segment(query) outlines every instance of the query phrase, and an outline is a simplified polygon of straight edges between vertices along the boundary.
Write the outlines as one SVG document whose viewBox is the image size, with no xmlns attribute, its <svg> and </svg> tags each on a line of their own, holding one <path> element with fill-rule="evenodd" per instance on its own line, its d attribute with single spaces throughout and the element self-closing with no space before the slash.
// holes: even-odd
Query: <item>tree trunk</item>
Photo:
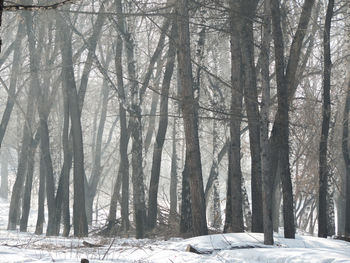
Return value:
<svg viewBox="0 0 350 263">
<path fill-rule="evenodd" d="M 245 1 L 241 1 L 240 7 L 242 16 L 241 14 L 238 18 L 242 21 L 241 41 L 242 63 L 244 90 L 244 98 L 248 120 L 250 146 L 251 158 L 251 183 L 252 205 L 252 232 L 263 232 L 263 220 L 262 197 L 261 167 L 260 146 L 260 129 L 259 116 L 256 73 L 255 67 L 254 50 L 253 21 L 255 16 L 255 12 L 258 1 L 254 0 Z"/>
<path fill-rule="evenodd" d="M 33 181 L 33 177 L 35 161 L 34 159 L 37 146 L 39 141 L 39 137 L 37 132 L 36 138 L 37 136 L 37 140 L 33 140 L 30 147 L 30 154 L 28 160 L 25 184 L 24 191 L 24 193 L 22 203 L 22 213 L 20 221 L 20 231 L 22 232 L 26 232 L 27 230 L 28 220 L 31 202 L 31 193 Z"/>
<path fill-rule="evenodd" d="M 328 234 L 327 211 L 328 211 L 327 206 L 328 182 L 328 174 L 327 147 L 329 131 L 329 126 L 331 114 L 330 87 L 331 89 L 331 64 L 330 37 L 331 21 L 333 13 L 334 0 L 329 0 L 327 10 L 323 35 L 324 62 L 323 85 L 323 99 L 322 118 L 323 116 L 322 125 L 321 138 L 319 148 L 319 190 L 318 221 L 318 236 L 326 238 Z"/>
<path fill-rule="evenodd" d="M 241 37 L 241 24 L 235 10 L 239 9 L 239 4 L 234 1 L 230 1 L 230 14 L 231 44 L 230 48 L 231 52 L 231 106 L 230 129 L 229 165 L 228 172 L 228 185 L 226 211 L 226 232 L 243 232 L 244 230 L 242 204 L 242 176 L 240 160 L 241 156 L 240 128 L 241 124 L 242 112 L 243 84 L 241 76 L 242 76 L 242 66 L 241 45 L 240 41 Z"/>
<path fill-rule="evenodd" d="M 19 205 L 23 190 L 23 186 L 25 178 L 27 167 L 27 161 L 30 154 L 30 147 L 32 139 L 32 123 L 35 115 L 34 108 L 35 103 L 34 102 L 36 96 L 37 80 L 31 76 L 28 96 L 27 103 L 27 107 L 24 126 L 23 130 L 21 151 L 18 163 L 17 175 L 12 191 L 11 199 L 10 204 L 8 226 L 8 230 L 15 230 L 20 217 Z M 32 16 L 28 11 L 24 16 L 27 27 L 27 32 L 29 45 L 33 45 L 32 41 L 33 41 L 31 30 L 32 22 Z M 32 74 L 37 74 L 38 70 L 38 64 L 35 63 L 35 56 L 31 55 L 30 58 L 30 66 Z"/>
<path fill-rule="evenodd" d="M 283 93 L 287 92 L 287 103 L 285 107 L 281 105 L 278 107 L 270 139 L 271 160 L 277 160 L 270 163 L 270 169 L 275 179 L 278 163 L 281 168 L 281 175 L 283 190 L 283 196 L 288 200 L 284 200 L 284 216 L 287 221 L 285 221 L 287 227 L 284 228 L 286 237 L 294 237 L 295 228 L 294 224 L 293 205 L 292 185 L 290 181 L 290 175 L 287 150 L 285 145 L 281 145 L 282 142 L 287 143 L 288 131 L 286 124 L 288 123 L 288 119 L 286 117 L 288 114 L 288 107 L 292 97 L 294 96 L 297 86 L 297 82 L 296 75 L 300 58 L 302 44 L 307 31 L 308 24 L 311 16 L 311 11 L 315 0 L 305 0 L 299 20 L 298 27 L 293 39 L 289 54 L 288 64 L 286 68 L 284 68 L 284 45 L 280 19 L 281 18 L 278 0 L 272 0 L 272 15 L 273 37 L 275 45 L 275 54 L 276 60 L 275 64 L 276 70 L 277 84 L 284 97 Z M 280 101 L 284 106 L 285 102 L 285 98 Z M 281 124 L 283 128 L 281 129 Z"/>
<path fill-rule="evenodd" d="M 180 233 L 185 234 L 192 234 L 193 229 L 192 220 L 192 211 L 191 200 L 190 183 L 188 167 L 188 158 L 186 155 L 185 159 L 185 163 L 184 168 L 182 174 L 182 182 L 181 203 L 181 207 L 180 228 Z"/>
<path fill-rule="evenodd" d="M 1 152 L 1 162 L 1 182 L 0 193 L 0 197 L 6 200 L 8 199 L 8 155 L 9 153 L 7 148 L 2 147 Z"/>
<path fill-rule="evenodd" d="M 349 142 L 349 123 L 350 101 L 350 80 L 348 80 L 348 87 L 345 104 L 343 118 L 343 122 L 342 145 L 342 149 L 346 170 L 346 178 L 345 183 L 346 187 L 345 196 L 345 204 L 346 202 L 345 211 L 345 236 L 350 236 L 350 165 Z"/>
<path fill-rule="evenodd" d="M 272 206 L 272 194 L 273 190 L 272 188 L 273 184 L 269 167 L 270 163 L 269 140 L 268 142 L 269 124 L 270 98 L 270 73 L 269 69 L 270 63 L 269 57 L 270 57 L 271 27 L 271 4 L 270 0 L 265 0 L 264 5 L 264 23 L 261 56 L 262 64 L 261 68 L 262 80 L 262 95 L 261 106 L 260 129 L 261 151 L 261 165 L 262 187 L 263 220 L 264 228 L 264 244 L 269 245 L 273 245 L 274 242 L 273 237 Z"/>
<path fill-rule="evenodd" d="M 45 166 L 42 154 L 40 154 L 40 169 L 39 174 L 40 172 L 39 181 L 39 185 L 38 204 L 38 213 L 36 227 L 35 234 L 40 236 L 43 232 L 43 226 L 45 219 L 44 209 L 45 201 L 45 192 L 46 186 L 45 188 L 46 183 L 46 179 Z"/>
<path fill-rule="evenodd" d="M 176 52 L 176 48 L 174 44 L 174 40 L 176 37 L 176 27 L 175 22 L 172 27 L 171 33 L 169 39 L 169 48 L 167 62 L 164 75 L 161 92 L 160 105 L 160 111 L 161 115 L 159 119 L 158 131 L 156 136 L 156 140 L 154 145 L 153 158 L 150 183 L 149 190 L 148 213 L 148 228 L 152 229 L 156 226 L 157 220 L 157 199 L 160 173 L 162 152 L 166 134 L 168 123 L 168 102 L 169 90 L 174 67 Z"/>
<path fill-rule="evenodd" d="M 171 223 L 176 222 L 177 210 L 177 194 L 178 176 L 177 171 L 178 167 L 177 160 L 177 155 L 176 132 L 177 118 L 173 118 L 172 142 L 172 155 L 171 159 L 170 184 L 170 203 L 169 222 L 171 226 Z"/>
<path fill-rule="evenodd" d="M 101 115 L 97 132 L 95 149 L 94 154 L 94 161 L 90 179 L 88 185 L 88 191 L 86 201 L 86 208 L 89 225 L 92 223 L 93 202 L 96 194 L 98 183 L 99 183 L 102 171 L 101 163 L 102 153 L 102 141 L 104 128 L 107 115 L 108 98 L 109 92 L 109 88 L 107 84 L 103 80 L 102 96 L 103 96 L 102 100 L 102 104 Z M 105 63 L 108 64 L 110 63 Z"/>
<path fill-rule="evenodd" d="M 72 58 L 72 46 L 71 37 L 69 33 L 69 28 L 63 18 L 58 15 L 57 20 L 57 24 L 59 29 L 60 45 L 62 57 L 62 73 L 64 82 L 63 87 L 67 91 L 70 115 L 72 125 L 73 145 L 74 171 L 74 193 L 73 216 L 74 235 L 79 237 L 88 236 L 88 231 L 87 221 L 85 207 L 84 179 L 85 179 L 83 146 L 82 131 L 79 106 L 78 96 L 76 88 Z"/>
<path fill-rule="evenodd" d="M 205 206 L 201 162 L 199 141 L 198 134 L 198 114 L 196 108 L 196 104 L 193 92 L 193 83 L 191 59 L 190 44 L 189 22 L 188 5 L 188 0 L 179 0 L 177 3 L 177 21 L 179 38 L 177 43 L 180 48 L 178 50 L 178 64 L 181 88 L 182 108 L 186 145 L 186 150 L 188 158 L 187 162 L 190 182 L 193 232 L 194 236 L 202 235 L 206 235 L 208 232 L 206 219 Z"/>
<path fill-rule="evenodd" d="M 16 94 L 17 80 L 18 79 L 21 62 L 22 49 L 21 46 L 24 33 L 25 26 L 23 22 L 19 22 L 16 38 L 14 42 L 14 51 L 12 67 L 11 71 L 10 84 L 8 91 L 8 96 L 6 106 L 1 120 L 0 127 L 0 146 L 1 146 L 10 118 L 14 106 Z"/>
</svg>

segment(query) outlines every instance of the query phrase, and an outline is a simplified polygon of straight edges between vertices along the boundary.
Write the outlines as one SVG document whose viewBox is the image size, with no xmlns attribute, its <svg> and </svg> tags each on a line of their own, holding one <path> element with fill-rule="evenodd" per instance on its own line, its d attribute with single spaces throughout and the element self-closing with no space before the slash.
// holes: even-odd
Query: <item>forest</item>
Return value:
<svg viewBox="0 0 350 263">
<path fill-rule="evenodd" d="M 163 236 L 185 238 L 222 233 L 263 233 L 263 244 L 274 245 L 274 234 L 282 231 L 284 238 L 294 239 L 297 234 L 350 240 L 350 153 L 349 130 L 350 102 L 350 2 L 346 0 L 186 0 L 29 0 L 15 1 L 0 0 L 1 41 L 0 46 L 0 158 L 1 174 L 0 195 L 8 204 L 6 229 L 44 236 L 83 237 L 89 236 L 151 238 Z"/>
</svg>

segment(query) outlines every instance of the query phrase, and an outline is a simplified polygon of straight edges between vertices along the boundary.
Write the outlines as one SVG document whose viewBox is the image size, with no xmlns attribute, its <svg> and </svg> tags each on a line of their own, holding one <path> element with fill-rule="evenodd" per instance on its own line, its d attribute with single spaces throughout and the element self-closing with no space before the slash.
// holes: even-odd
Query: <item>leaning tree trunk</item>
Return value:
<svg viewBox="0 0 350 263">
<path fill-rule="evenodd" d="M 176 24 L 174 23 L 172 27 L 171 33 L 169 39 L 169 46 L 167 62 L 165 70 L 164 75 L 161 92 L 160 105 L 160 109 L 161 115 L 159 119 L 158 131 L 156 136 L 156 140 L 154 145 L 153 158 L 151 173 L 151 177 L 149 189 L 148 216 L 148 228 L 152 229 L 156 226 L 157 218 L 157 199 L 160 173 L 162 152 L 166 134 L 168 123 L 168 102 L 169 90 L 174 67 L 176 52 L 176 48 L 174 44 L 175 35 L 176 31 Z"/>
<path fill-rule="evenodd" d="M 0 146 L 1 146 L 10 118 L 14 105 L 15 101 L 16 93 L 17 82 L 19 74 L 21 63 L 22 47 L 21 49 L 22 40 L 24 35 L 25 27 L 24 23 L 21 21 L 18 26 L 16 37 L 14 43 L 14 51 L 12 67 L 11 69 L 10 84 L 8 91 L 8 96 L 6 106 L 4 111 L 2 117 L 0 125 Z"/>
<path fill-rule="evenodd" d="M 62 57 L 62 62 L 63 88 L 65 89 L 68 96 L 68 100 L 70 112 L 70 117 L 72 125 L 73 145 L 74 171 L 73 181 L 74 187 L 73 219 L 74 235 L 80 237 L 88 235 L 88 229 L 85 208 L 85 190 L 83 186 L 85 185 L 84 178 L 85 180 L 83 145 L 82 131 L 79 106 L 78 101 L 78 96 L 76 88 L 72 58 L 72 46 L 70 31 L 66 23 L 63 18 L 57 15 L 57 24 L 59 29 L 60 45 Z"/>
<path fill-rule="evenodd" d="M 32 122 L 33 122 L 35 113 L 34 108 L 35 104 L 34 102 L 36 95 L 37 82 L 35 78 L 31 77 L 30 82 L 27 103 L 27 107 L 24 125 L 22 143 L 17 172 L 16 179 L 12 191 L 11 199 L 10 204 L 8 226 L 8 230 L 15 230 L 20 216 L 20 208 L 19 204 L 23 190 L 23 186 L 25 178 L 27 167 L 27 163 L 30 152 L 30 147 L 32 139 Z M 33 34 L 30 33 L 30 28 L 32 17 L 30 13 L 25 13 L 24 15 L 25 21 L 27 25 L 27 31 L 28 37 Z M 30 60 L 31 72 L 38 72 L 38 64 L 34 64 L 36 63 Z M 35 59 L 35 56 L 31 56 L 30 59 L 31 60 Z"/>
<path fill-rule="evenodd" d="M 288 88 L 285 74 L 284 73 L 285 69 L 284 54 L 284 44 L 280 21 L 281 16 L 280 13 L 279 0 L 272 0 L 272 10 L 273 32 L 275 51 L 275 65 L 277 85 L 278 110 L 280 114 L 276 116 L 276 127 L 280 135 L 278 139 L 279 151 L 279 164 L 281 168 L 281 177 L 283 189 L 283 206 L 284 224 L 285 238 L 294 238 L 295 236 L 294 214 L 292 185 L 291 180 L 289 158 L 289 115 L 288 92 Z"/>
<path fill-rule="evenodd" d="M 322 125 L 321 138 L 319 148 L 319 191 L 318 196 L 319 200 L 318 211 L 318 236 L 326 238 L 328 234 L 327 213 L 328 212 L 327 205 L 328 183 L 328 178 L 329 170 L 328 172 L 327 149 L 327 144 L 328 140 L 331 111 L 330 89 L 331 87 L 331 62 L 330 39 L 331 20 L 333 15 L 334 0 L 329 0 L 327 10 L 323 35 L 324 61 L 323 86 L 323 99 L 322 118 L 323 116 Z"/>
<path fill-rule="evenodd" d="M 198 132 L 198 114 L 196 108 L 196 104 L 193 92 L 193 83 L 191 59 L 189 25 L 188 0 L 180 0 L 176 3 L 177 9 L 178 41 L 178 64 L 181 87 L 182 109 L 184 124 L 186 147 L 186 151 L 188 154 L 187 162 L 190 182 L 192 217 L 193 233 L 195 236 L 202 235 L 206 235 L 208 232 L 206 219 L 205 206 L 202 172 L 199 141 Z"/>
<path fill-rule="evenodd" d="M 113 233 L 116 222 L 117 199 L 119 198 L 120 186 L 120 176 L 121 178 L 122 191 L 121 204 L 122 230 L 128 231 L 130 223 L 129 220 L 129 169 L 128 146 L 130 137 L 128 133 L 127 120 L 125 102 L 125 95 L 123 75 L 122 57 L 123 53 L 123 41 L 121 35 L 125 33 L 124 17 L 121 15 L 117 17 L 118 24 L 120 31 L 117 36 L 116 43 L 115 65 L 117 80 L 118 91 L 120 98 L 119 108 L 120 122 L 120 142 L 119 146 L 120 160 L 118 174 L 114 187 L 110 204 L 108 220 L 108 226 L 110 234 Z M 116 11 L 122 13 L 122 5 L 120 0 L 116 1 Z"/>
<path fill-rule="evenodd" d="M 36 150 L 39 140 L 39 133 L 37 133 L 35 137 L 32 141 L 30 148 L 30 154 L 28 160 L 26 176 L 25 184 L 24 189 L 24 193 L 22 203 L 22 213 L 20 221 L 20 231 L 22 232 L 26 232 L 27 230 L 28 220 L 31 203 L 31 194 L 33 182 L 33 178 L 35 161 L 34 159 Z"/>
<path fill-rule="evenodd" d="M 250 146 L 251 158 L 251 183 L 252 205 L 252 232 L 263 232 L 263 220 L 261 176 L 260 137 L 260 130 L 259 115 L 258 102 L 257 85 L 254 54 L 254 52 L 253 19 L 254 21 L 255 12 L 258 1 L 254 0 L 240 2 L 241 14 L 238 18 L 242 21 L 241 36 L 241 45 L 243 74 L 244 92 L 244 98 L 248 120 Z"/>
<path fill-rule="evenodd" d="M 296 91 L 297 85 L 297 78 L 296 78 L 300 57 L 303 41 L 305 37 L 312 10 L 315 0 L 305 0 L 299 20 L 297 29 L 293 39 L 289 54 L 288 64 L 286 68 L 279 68 L 284 65 L 284 43 L 281 26 L 281 18 L 278 0 L 272 0 L 272 15 L 273 37 L 275 44 L 275 54 L 276 60 L 275 67 L 279 69 L 275 76 L 279 79 L 277 85 L 281 84 L 286 90 L 288 99 L 286 107 L 288 107 Z M 277 167 L 282 167 L 280 175 L 282 182 L 284 198 L 286 198 L 283 203 L 287 206 L 283 213 L 286 220 L 285 223 L 288 226 L 284 228 L 286 237 L 294 237 L 295 233 L 293 206 L 293 200 L 292 185 L 290 181 L 290 174 L 289 167 L 286 149 L 283 149 L 283 153 L 279 151 L 284 147 L 281 144 L 282 140 L 286 142 L 286 131 L 288 134 L 288 129 L 280 129 L 281 122 L 285 124 L 289 121 L 285 117 L 289 110 L 284 107 L 278 107 L 273 128 L 271 132 L 270 141 L 271 160 L 276 160 L 270 163 L 270 169 L 275 181 Z M 280 65 L 276 65 L 279 63 L 283 63 Z"/>
</svg>

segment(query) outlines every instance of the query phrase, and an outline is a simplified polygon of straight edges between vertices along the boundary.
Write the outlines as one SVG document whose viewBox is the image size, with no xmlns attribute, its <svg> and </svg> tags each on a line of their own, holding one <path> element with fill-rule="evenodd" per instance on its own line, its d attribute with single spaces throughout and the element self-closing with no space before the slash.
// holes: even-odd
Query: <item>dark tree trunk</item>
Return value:
<svg viewBox="0 0 350 263">
<path fill-rule="evenodd" d="M 64 227 L 62 235 L 66 237 L 69 236 L 71 226 L 70 221 L 70 207 L 69 200 L 70 192 L 69 188 L 70 182 L 69 184 L 70 173 L 72 165 L 72 146 L 69 142 L 69 111 L 68 95 L 65 89 L 63 89 L 64 113 L 64 120 L 62 136 L 63 153 L 64 157 L 64 161 L 59 184 L 58 188 L 62 188 L 56 195 L 56 223 L 60 222 L 61 214 L 57 208 L 58 205 L 62 208 L 63 216 L 63 223 Z M 60 198 L 59 193 L 62 193 Z M 57 200 L 61 198 L 62 201 Z M 62 206 L 58 204 L 61 203 L 62 203 Z M 57 226 L 60 227 L 59 223 Z"/>
<path fill-rule="evenodd" d="M 22 203 L 22 213 L 20 221 L 20 230 L 21 232 L 25 232 L 27 231 L 28 219 L 30 210 L 31 202 L 31 193 L 33 182 L 33 177 L 35 161 L 34 158 L 39 139 L 38 132 L 36 136 L 38 140 L 33 140 L 31 144 L 30 150 L 30 154 L 28 158 L 26 177 L 25 183 L 24 192 Z"/>
<path fill-rule="evenodd" d="M 170 182 L 170 206 L 169 219 L 169 223 L 171 223 L 176 222 L 177 212 L 177 194 L 178 176 L 177 171 L 178 167 L 177 160 L 177 154 L 176 133 L 176 129 L 177 119 L 175 118 L 173 119 L 172 140 L 172 154 L 171 161 Z"/>
<path fill-rule="evenodd" d="M 181 208 L 180 229 L 180 233 L 185 234 L 192 234 L 193 229 L 192 220 L 191 196 L 190 189 L 190 184 L 188 167 L 187 162 L 187 158 L 186 156 L 185 162 L 184 169 L 182 173 L 182 182 L 181 203 Z"/>
<path fill-rule="evenodd" d="M 83 146 L 82 131 L 79 106 L 78 96 L 76 88 L 72 58 L 72 46 L 71 37 L 69 33 L 69 29 L 65 21 L 58 14 L 57 23 L 59 29 L 60 45 L 62 57 L 62 65 L 63 87 L 67 92 L 72 126 L 74 169 L 74 193 L 73 216 L 74 235 L 80 237 L 88 235 L 88 230 L 85 206 L 84 179 L 85 179 Z"/>
<path fill-rule="evenodd" d="M 230 1 L 230 14 L 231 44 L 230 48 L 231 52 L 231 106 L 230 129 L 230 139 L 228 178 L 228 184 L 226 210 L 226 214 L 225 231 L 230 232 L 243 232 L 244 230 L 242 204 L 242 177 L 240 160 L 241 156 L 240 128 L 241 124 L 242 112 L 243 84 L 241 76 L 242 76 L 242 66 L 241 45 L 240 41 L 241 37 L 241 22 L 235 10 L 239 9 L 239 4 L 234 1 Z"/>
<path fill-rule="evenodd" d="M 194 236 L 205 235 L 208 233 L 206 218 L 204 194 L 201 162 L 199 141 L 198 134 L 198 114 L 196 109 L 197 105 L 194 98 L 193 89 L 193 83 L 191 57 L 190 46 L 189 19 L 188 8 L 188 0 L 179 0 L 177 3 L 177 23 L 179 39 L 177 43 L 179 47 L 178 52 L 178 64 L 181 88 L 182 108 L 184 123 L 187 156 L 188 156 L 187 162 L 188 168 L 191 194 L 192 218 L 193 232 Z"/>
<path fill-rule="evenodd" d="M 288 88 L 284 71 L 285 71 L 284 52 L 284 44 L 280 21 L 281 16 L 280 13 L 279 0 L 272 0 L 272 8 L 273 34 L 275 50 L 275 65 L 277 84 L 278 110 L 280 114 L 276 116 L 275 124 L 276 128 L 279 132 L 278 144 L 279 146 L 279 164 L 281 168 L 281 177 L 283 189 L 283 205 L 284 227 L 285 238 L 294 238 L 295 236 L 294 214 L 292 185 L 291 180 L 289 160 L 289 115 L 288 92 Z"/>
<path fill-rule="evenodd" d="M 331 20 L 333 15 L 334 0 L 329 0 L 327 10 L 323 35 L 324 62 L 323 85 L 323 99 L 322 118 L 323 116 L 322 125 L 321 138 L 319 148 L 319 190 L 318 221 L 318 236 L 326 238 L 328 234 L 327 213 L 328 209 L 327 205 L 328 183 L 328 173 L 327 148 L 331 110 L 330 92 L 331 86 L 331 62 L 330 39 Z"/>
<path fill-rule="evenodd" d="M 46 179 L 46 191 L 48 211 L 48 222 L 46 236 L 56 235 L 55 228 L 56 228 L 55 215 L 55 185 L 53 171 L 51 156 L 50 149 L 50 144 L 49 131 L 47 121 L 47 116 L 41 116 L 44 114 L 40 113 L 40 126 L 41 142 L 40 144 L 41 152 L 45 167 Z"/>
<path fill-rule="evenodd" d="M 42 154 L 40 154 L 40 169 L 39 174 L 40 172 L 39 181 L 39 185 L 38 204 L 38 214 L 36 226 L 35 234 L 40 235 L 43 233 L 43 226 L 45 219 L 44 209 L 45 201 L 46 177 L 45 166 Z"/>
<path fill-rule="evenodd" d="M 169 48 L 167 62 L 164 75 L 161 92 L 160 105 L 160 111 L 161 115 L 159 119 L 158 131 L 156 136 L 156 140 L 154 145 L 153 158 L 150 183 L 149 190 L 148 213 L 148 228 L 152 229 L 156 226 L 157 220 L 157 199 L 160 173 L 162 152 L 166 134 L 168 123 L 168 100 L 170 84 L 173 73 L 174 66 L 176 53 L 176 48 L 173 41 L 176 37 L 176 27 L 174 22 L 171 32 L 169 40 Z"/>
<path fill-rule="evenodd" d="M 252 232 L 263 232 L 262 189 L 261 175 L 260 138 L 260 130 L 257 88 L 254 55 L 254 47 L 253 22 L 258 1 L 254 0 L 241 1 L 240 7 L 241 9 L 239 19 L 242 19 L 241 40 L 242 63 L 244 90 L 244 97 L 248 120 L 250 146 L 251 158 L 251 183 L 252 205 Z"/>
<path fill-rule="evenodd" d="M 263 214 L 264 234 L 264 244 L 269 245 L 273 245 L 274 242 L 273 237 L 272 206 L 272 197 L 273 183 L 269 167 L 270 163 L 270 157 L 268 137 L 269 129 L 270 94 L 270 73 L 269 69 L 270 63 L 269 57 L 270 57 L 271 27 L 271 4 L 270 0 L 265 0 L 264 5 L 264 23 L 261 56 L 262 92 L 261 110 L 260 125 L 261 155 L 262 193 Z"/>
<path fill-rule="evenodd" d="M 120 142 L 119 146 L 120 160 L 118 175 L 114 187 L 110 205 L 109 216 L 108 218 L 110 231 L 113 231 L 113 227 L 116 222 L 116 214 L 117 200 L 119 196 L 120 188 L 120 177 L 121 179 L 122 191 L 121 204 L 122 230 L 128 231 L 130 223 L 129 220 L 129 169 L 128 146 L 130 137 L 128 133 L 126 112 L 125 103 L 125 95 L 122 63 L 123 45 L 123 41 L 121 35 L 125 32 L 124 17 L 121 15 L 117 17 L 118 24 L 120 31 L 117 37 L 116 44 L 115 66 L 116 70 L 118 88 L 120 96 L 119 110 L 120 120 Z M 116 11 L 122 13 L 122 5 L 120 0 L 116 0 Z"/>
<path fill-rule="evenodd" d="M 292 226 L 292 211 L 290 208 L 293 207 L 291 203 L 292 198 L 291 183 L 288 178 L 290 175 L 287 170 L 290 170 L 286 166 L 281 164 L 281 157 L 286 165 L 287 154 L 285 148 L 283 155 L 280 151 L 281 147 L 281 138 L 286 139 L 286 134 L 281 135 L 287 131 L 279 128 L 281 122 L 288 122 L 285 118 L 280 116 L 286 114 L 286 108 L 278 107 L 270 139 L 270 148 L 271 160 L 276 160 L 271 162 L 270 170 L 275 180 L 277 172 L 277 167 L 281 167 L 281 171 L 280 175 L 282 182 L 284 197 L 288 199 L 286 203 L 289 208 L 284 209 L 284 215 L 290 219 L 285 223 L 290 225 L 290 228 L 284 228 L 286 237 L 293 237 L 292 228 L 296 228 Z M 299 20 L 297 30 L 293 38 L 292 44 L 290 49 L 288 63 L 286 69 L 280 68 L 276 75 L 280 81 L 287 90 L 288 96 L 287 107 L 290 103 L 291 99 L 294 95 L 297 87 L 297 82 L 296 75 L 298 68 L 303 40 L 306 34 L 308 25 L 311 15 L 311 11 L 315 0 L 305 0 Z M 276 67 L 282 67 L 276 63 L 284 63 L 285 58 L 283 49 L 284 44 L 280 20 L 279 0 L 272 0 L 272 14 L 273 36 L 275 44 Z"/>
</svg>

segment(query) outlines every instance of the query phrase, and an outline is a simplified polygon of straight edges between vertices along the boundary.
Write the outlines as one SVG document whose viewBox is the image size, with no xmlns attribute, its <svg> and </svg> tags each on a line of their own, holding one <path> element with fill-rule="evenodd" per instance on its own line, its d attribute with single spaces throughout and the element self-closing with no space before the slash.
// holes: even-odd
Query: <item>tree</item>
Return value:
<svg viewBox="0 0 350 263">
<path fill-rule="evenodd" d="M 178 52 L 177 57 L 179 74 L 181 89 L 181 104 L 183 116 L 185 133 L 186 147 L 186 164 L 188 167 L 191 197 L 192 219 L 193 232 L 194 236 L 203 235 L 208 234 L 206 219 L 204 193 L 203 186 L 202 171 L 198 133 L 198 116 L 195 108 L 196 104 L 193 92 L 193 84 L 192 69 L 190 45 L 189 20 L 188 0 L 179 0 L 176 4 L 176 8 L 178 35 L 178 40 L 177 44 L 178 48 Z"/>
<path fill-rule="evenodd" d="M 299 20 L 298 27 L 293 39 L 290 51 L 289 60 L 285 68 L 284 46 L 283 33 L 281 27 L 281 17 L 279 4 L 279 0 L 272 0 L 271 4 L 272 22 L 275 57 L 275 66 L 277 87 L 278 107 L 272 132 L 270 139 L 270 148 L 273 153 L 270 160 L 279 160 L 275 163 L 279 166 L 283 190 L 283 205 L 284 227 L 284 233 L 286 238 L 295 238 L 295 233 L 293 199 L 292 184 L 290 175 L 289 152 L 289 108 L 290 98 L 293 97 L 296 89 L 296 74 L 298 67 L 303 39 L 304 39 L 309 21 L 314 0 L 305 0 Z M 276 173 L 277 166 L 274 169 Z"/>
<path fill-rule="evenodd" d="M 244 230 L 243 222 L 242 199 L 242 189 L 241 191 L 242 180 L 241 163 L 241 145 L 240 130 L 242 115 L 243 84 L 242 73 L 242 66 L 241 39 L 242 25 L 235 10 L 238 10 L 239 4 L 234 1 L 230 1 L 230 32 L 231 44 L 230 48 L 231 52 L 231 106 L 230 129 L 229 161 L 227 191 L 227 197 L 225 231 L 230 232 L 243 232 Z"/>
<path fill-rule="evenodd" d="M 329 126 L 331 113 L 331 101 L 330 97 L 331 81 L 331 60 L 330 37 L 331 21 L 333 14 L 334 0 L 329 0 L 328 3 L 323 36 L 324 61 L 323 84 L 323 103 L 322 114 L 323 118 L 322 123 L 321 139 L 319 149 L 319 194 L 318 217 L 318 236 L 327 238 L 328 232 L 328 223 L 327 216 L 328 208 L 327 204 L 328 184 L 328 174 L 327 147 L 329 130 Z"/>
<path fill-rule="evenodd" d="M 270 76 L 269 65 L 271 33 L 271 0 L 264 0 L 264 21 L 262 45 L 261 54 L 262 52 L 261 58 L 262 92 L 260 126 L 261 154 L 261 164 L 262 186 L 262 199 L 263 213 L 264 235 L 264 244 L 271 245 L 274 243 L 273 236 L 272 207 L 272 179 L 270 169 L 270 157 L 268 136 L 269 132 L 269 121 L 270 99 Z"/>
<path fill-rule="evenodd" d="M 158 131 L 156 137 L 156 141 L 154 145 L 153 157 L 151 175 L 150 185 L 149 190 L 148 215 L 148 226 L 151 230 L 156 226 L 157 210 L 157 199 L 161 164 L 161 160 L 164 142 L 168 124 L 168 100 L 170 85 L 174 67 L 176 54 L 176 47 L 174 44 L 174 39 L 176 39 L 176 23 L 173 23 L 169 39 L 169 47 L 167 56 L 167 61 L 162 85 L 160 103 L 160 111 L 162 115 L 159 119 Z"/>
<path fill-rule="evenodd" d="M 87 219 L 85 209 L 85 198 L 84 179 L 85 179 L 83 146 L 81 122 L 79 109 L 78 96 L 76 88 L 75 81 L 72 58 L 71 37 L 68 26 L 62 17 L 58 15 L 56 19 L 57 25 L 60 29 L 59 31 L 60 37 L 60 45 L 62 60 L 63 87 L 67 95 L 70 113 L 70 117 L 72 125 L 73 143 L 74 173 L 73 179 L 74 189 L 73 220 L 74 235 L 80 237 L 87 236 L 88 232 Z"/>
</svg>

